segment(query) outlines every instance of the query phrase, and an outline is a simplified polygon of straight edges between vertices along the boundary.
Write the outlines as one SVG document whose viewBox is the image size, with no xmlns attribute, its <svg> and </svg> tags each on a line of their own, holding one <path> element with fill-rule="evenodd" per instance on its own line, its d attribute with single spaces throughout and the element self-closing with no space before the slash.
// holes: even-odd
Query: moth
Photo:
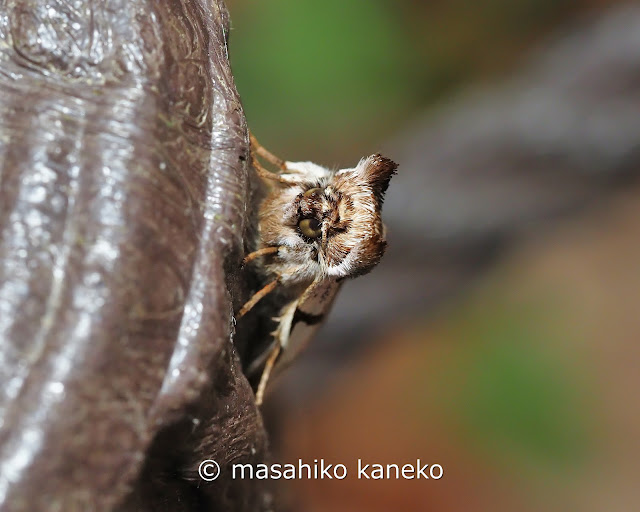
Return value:
<svg viewBox="0 0 640 512">
<path fill-rule="evenodd" d="M 397 165 L 389 159 L 377 154 L 364 158 L 353 168 L 334 170 L 309 162 L 290 162 L 282 160 L 268 151 L 251 134 L 251 153 L 253 166 L 258 176 L 270 185 L 270 191 L 261 204 L 259 210 L 259 247 L 244 258 L 244 265 L 257 260 L 267 283 L 251 297 L 238 312 L 237 318 L 241 318 L 268 294 L 278 294 L 284 304 L 275 320 L 277 327 L 273 333 L 273 342 L 262 358 L 256 364 L 263 368 L 256 394 L 257 405 L 262 403 L 267 384 L 274 367 L 287 365 L 308 341 L 330 308 L 343 280 L 365 274 L 378 264 L 386 248 L 385 227 L 381 218 L 381 210 L 390 179 L 397 169 Z M 257 155 L 279 169 L 279 173 L 270 171 L 261 165 Z"/>
</svg>

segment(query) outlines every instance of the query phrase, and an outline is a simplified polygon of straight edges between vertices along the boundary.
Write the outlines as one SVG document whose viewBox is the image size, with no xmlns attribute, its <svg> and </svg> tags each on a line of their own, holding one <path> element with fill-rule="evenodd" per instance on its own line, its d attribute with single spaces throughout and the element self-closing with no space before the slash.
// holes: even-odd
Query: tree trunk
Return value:
<svg viewBox="0 0 640 512">
<path fill-rule="evenodd" d="M 243 375 L 231 336 L 233 330 L 230 291 L 240 301 L 245 293 L 236 272 L 244 253 L 243 234 L 248 223 L 248 133 L 227 57 L 228 13 L 222 1 L 201 0 L 80 2 L 25 1 L 0 3 L 0 336 L 3 342 L 0 357 L 0 511 L 78 510 L 260 510 L 268 504 L 266 491 L 252 480 L 231 480 L 228 467 L 231 462 L 257 462 L 265 458 L 266 437 L 251 389 Z M 198 465 L 202 459 L 215 459 L 222 468 L 221 477 L 209 484 L 198 477 Z"/>
</svg>

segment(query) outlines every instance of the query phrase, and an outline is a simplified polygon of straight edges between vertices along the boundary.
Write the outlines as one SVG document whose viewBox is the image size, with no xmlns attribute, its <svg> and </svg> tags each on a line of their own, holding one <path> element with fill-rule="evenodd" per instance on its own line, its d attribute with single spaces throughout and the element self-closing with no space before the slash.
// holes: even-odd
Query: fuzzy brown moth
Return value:
<svg viewBox="0 0 640 512">
<path fill-rule="evenodd" d="M 244 264 L 257 261 L 266 284 L 253 295 L 237 313 L 237 318 L 241 318 L 265 297 L 275 293 L 284 298 L 284 304 L 275 320 L 278 326 L 273 333 L 273 342 L 257 364 L 263 369 L 256 393 L 256 402 L 261 405 L 269 378 L 274 369 L 286 366 L 309 340 L 329 310 L 343 280 L 368 273 L 380 260 L 386 247 L 385 228 L 381 218 L 381 208 L 391 176 L 396 172 L 397 166 L 394 162 L 378 154 L 364 158 L 353 168 L 332 170 L 310 162 L 290 162 L 279 159 L 265 149 L 251 135 L 251 150 L 253 166 L 258 176 L 269 185 L 270 191 L 259 207 L 259 247 L 245 257 Z M 281 172 L 271 172 L 261 165 L 258 156 L 278 168 Z"/>
</svg>

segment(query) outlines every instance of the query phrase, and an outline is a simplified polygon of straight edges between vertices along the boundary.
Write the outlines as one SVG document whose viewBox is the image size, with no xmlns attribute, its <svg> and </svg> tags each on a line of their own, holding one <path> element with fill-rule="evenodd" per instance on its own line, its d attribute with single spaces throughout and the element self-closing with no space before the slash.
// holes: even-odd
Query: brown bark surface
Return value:
<svg viewBox="0 0 640 512">
<path fill-rule="evenodd" d="M 0 2 L 0 382 L 0 509 L 9 511 L 70 510 L 107 511 L 118 505 L 126 510 L 260 510 L 266 496 L 253 481 L 233 481 L 224 469 L 230 462 L 263 460 L 266 437 L 251 389 L 243 375 L 233 343 L 230 290 L 242 297 L 235 271 L 243 255 L 243 234 L 247 221 L 247 128 L 227 59 L 228 14 L 222 1 L 166 1 L 133 0 L 64 2 L 33 0 Z M 209 484 L 197 478 L 198 462 L 209 457 L 223 467 L 221 478 Z"/>
</svg>

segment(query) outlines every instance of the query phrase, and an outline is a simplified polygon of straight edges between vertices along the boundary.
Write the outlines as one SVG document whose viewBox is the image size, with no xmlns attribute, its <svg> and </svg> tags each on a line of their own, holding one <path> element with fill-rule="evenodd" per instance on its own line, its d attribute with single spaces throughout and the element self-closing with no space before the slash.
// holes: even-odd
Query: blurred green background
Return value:
<svg viewBox="0 0 640 512">
<path fill-rule="evenodd" d="M 446 98 L 467 82 L 497 75 L 508 70 L 527 47 L 571 15 L 593 3 L 562 0 L 490 0 L 482 3 L 469 0 L 432 1 L 332 0 L 274 0 L 264 1 L 230 0 L 228 4 L 232 16 L 231 57 L 234 73 L 250 127 L 262 143 L 290 160 L 310 159 L 330 164 L 358 159 L 382 141 L 395 133 L 427 108 Z"/>
<path fill-rule="evenodd" d="M 640 417 L 635 396 L 638 322 L 634 304 L 640 303 L 640 282 L 636 268 L 640 247 L 628 233 L 639 230 L 636 192 L 602 219 L 600 215 L 566 223 L 510 254 L 463 298 L 441 306 L 435 320 L 389 325 L 358 365 L 338 375 L 320 402 L 287 414 L 279 462 L 319 459 L 348 464 L 360 457 L 382 463 L 403 463 L 420 456 L 442 464 L 446 474 L 442 481 L 421 486 L 413 482 L 291 482 L 293 508 L 308 511 L 447 510 L 640 510 L 640 493 L 634 490 L 640 467 L 637 463 Z M 355 163 L 467 86 L 508 76 L 535 44 L 571 20 L 614 2 L 550 0 L 431 1 L 331 0 L 273 0 L 269 1 L 227 0 L 232 15 L 231 61 L 251 130 L 267 148 L 288 160 L 312 160 L 331 166 Z"/>
</svg>

